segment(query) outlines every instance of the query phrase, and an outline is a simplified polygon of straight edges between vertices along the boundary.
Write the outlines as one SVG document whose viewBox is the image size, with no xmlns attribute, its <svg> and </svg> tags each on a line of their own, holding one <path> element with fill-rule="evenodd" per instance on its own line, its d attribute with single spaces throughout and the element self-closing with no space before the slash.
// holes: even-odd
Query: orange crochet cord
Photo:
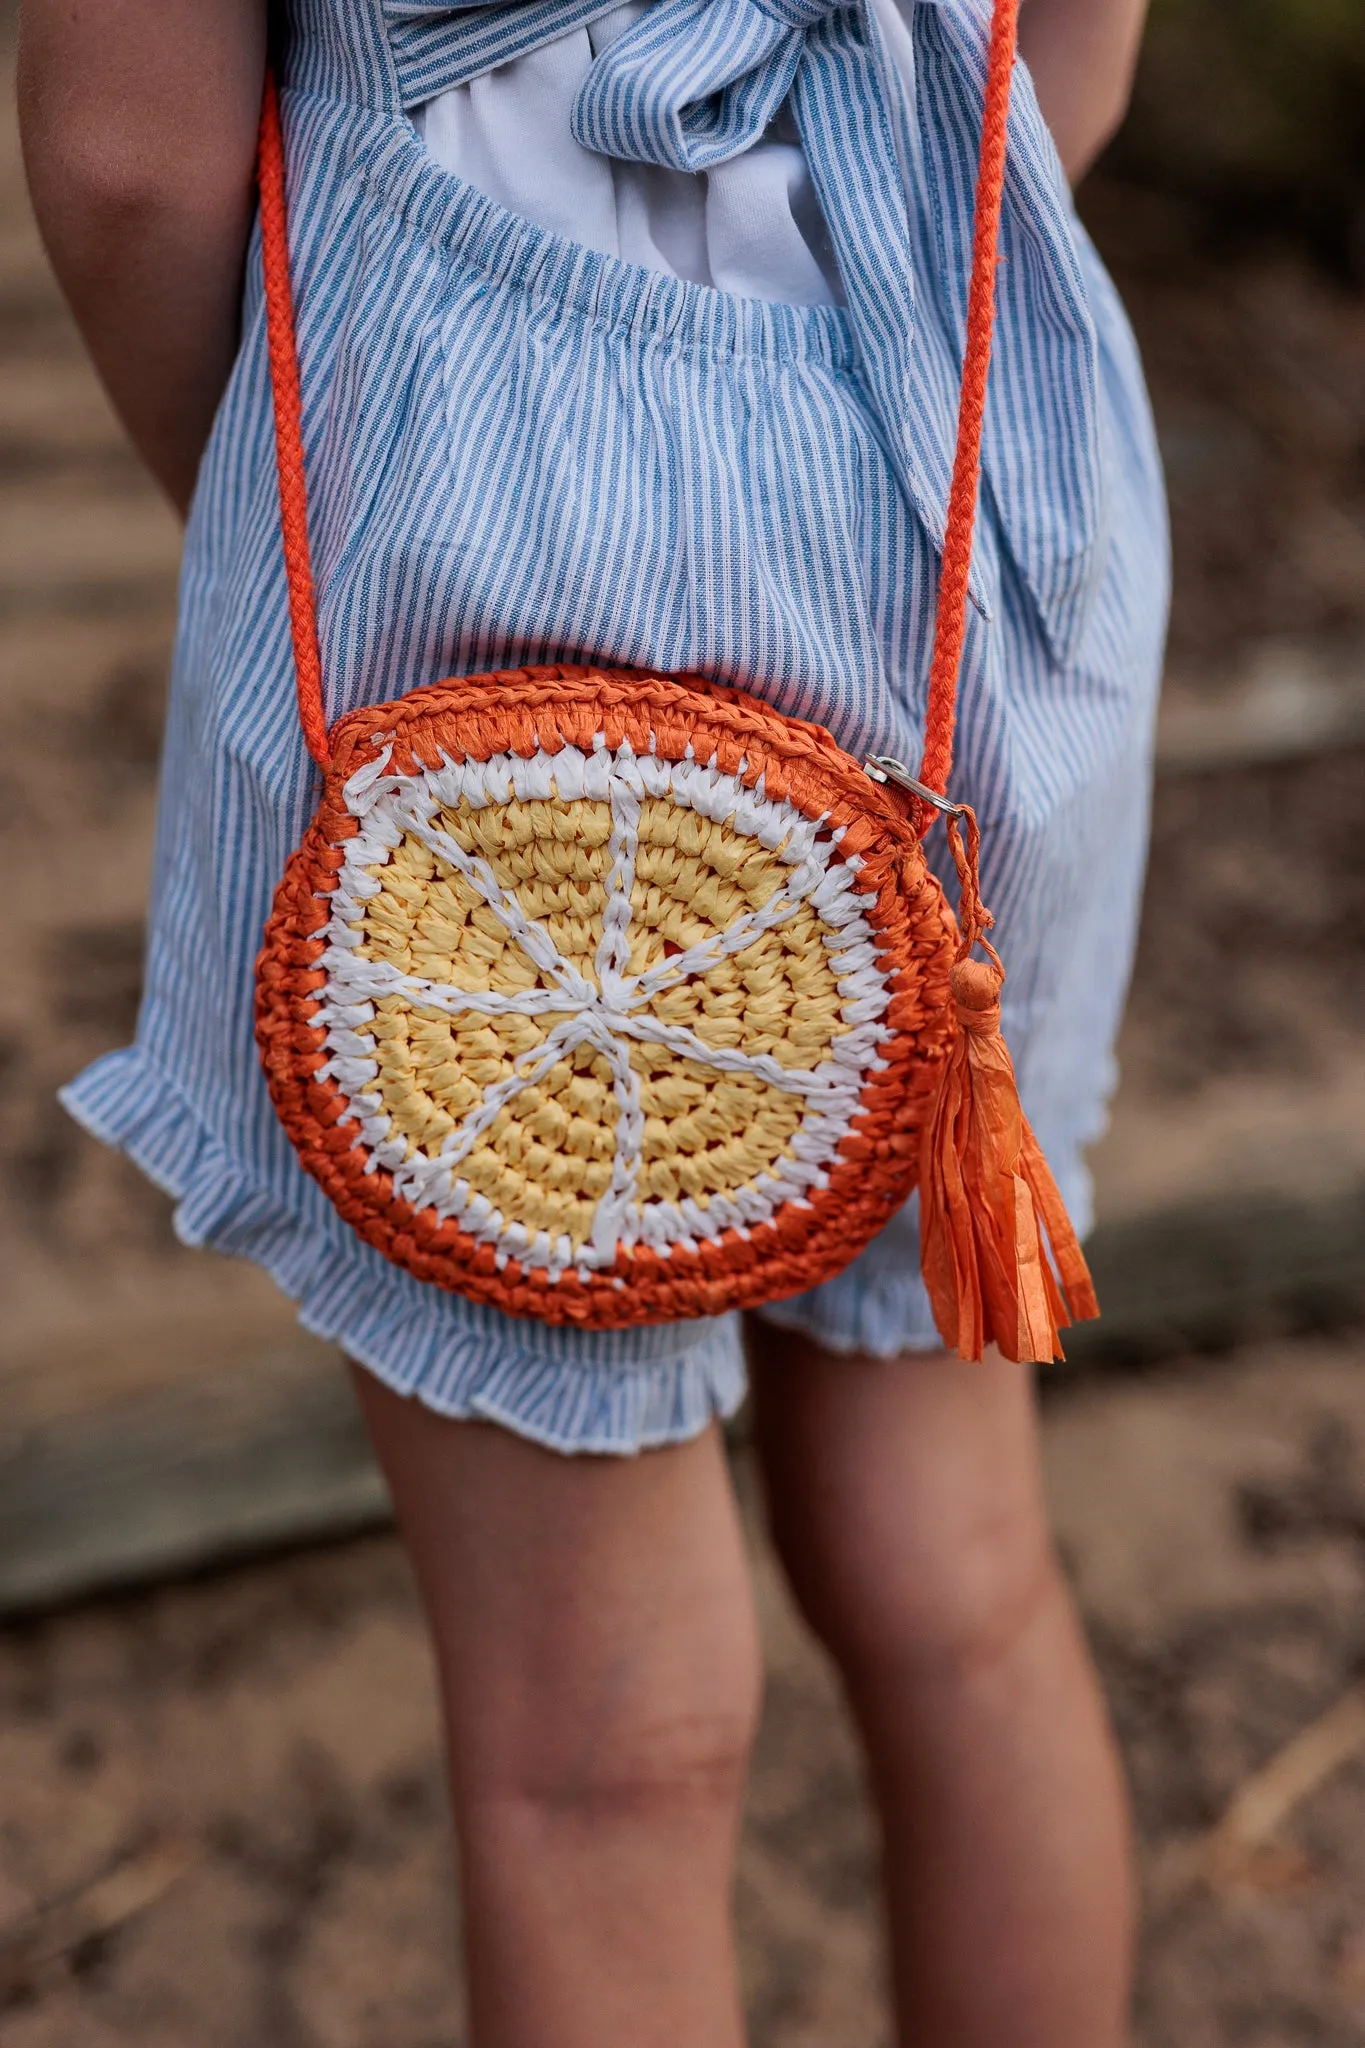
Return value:
<svg viewBox="0 0 1365 2048">
<path fill-rule="evenodd" d="M 1017 39 L 1019 0 L 996 0 L 990 44 L 975 209 L 973 255 L 956 447 L 945 533 L 928 692 L 925 744 L 918 780 L 941 795 L 946 794 L 952 763 L 957 693 L 965 634 L 970 565 L 979 485 L 982 440 L 995 311 L 997 262 L 1007 154 L 1008 113 Z M 935 815 L 929 806 L 921 804 L 918 828 L 922 837 Z"/>
<path fill-rule="evenodd" d="M 1009 103 L 1016 48 L 1019 0 L 994 0 L 977 183 L 972 264 L 957 435 L 940 575 L 920 782 L 941 795 L 946 793 L 952 764 L 957 691 L 963 647 L 996 293 L 996 273 L 1006 162 Z M 283 150 L 277 90 L 273 76 L 267 76 L 259 139 L 262 246 L 282 525 L 300 718 L 310 754 L 324 769 L 330 761 L 309 546 L 298 365 L 288 243 Z M 937 813 L 917 798 L 914 805 L 915 828 L 923 838 Z"/>
<path fill-rule="evenodd" d="M 307 514 L 307 498 L 301 423 L 301 392 L 289 258 L 284 159 L 277 87 L 273 73 L 267 73 L 260 124 L 258 163 L 263 269 L 269 358 L 272 389 L 279 495 L 299 715 L 309 754 L 325 771 L 331 757 L 324 703 Z"/>
</svg>

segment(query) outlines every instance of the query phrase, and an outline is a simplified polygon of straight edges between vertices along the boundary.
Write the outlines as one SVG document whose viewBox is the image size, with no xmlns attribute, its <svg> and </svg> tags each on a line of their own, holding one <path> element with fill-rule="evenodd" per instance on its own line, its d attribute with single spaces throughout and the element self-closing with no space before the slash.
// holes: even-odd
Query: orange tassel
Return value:
<svg viewBox="0 0 1365 2048">
<path fill-rule="evenodd" d="M 1015 1362 L 1060 1359 L 1059 1329 L 1099 1313 L 1088 1269 L 1051 1172 L 1021 1109 L 1012 1063 L 1000 1032 L 1000 991 L 1005 977 L 997 956 L 981 936 L 989 921 L 976 889 L 976 822 L 968 815 L 968 844 L 964 850 L 955 818 L 948 827 L 963 884 L 963 950 L 951 973 L 959 1029 L 923 1133 L 920 1180 L 922 1268 L 936 1323 L 945 1343 L 965 1360 L 979 1360 L 990 1343 Z M 978 940 L 991 957 L 987 963 L 967 957 Z"/>
</svg>

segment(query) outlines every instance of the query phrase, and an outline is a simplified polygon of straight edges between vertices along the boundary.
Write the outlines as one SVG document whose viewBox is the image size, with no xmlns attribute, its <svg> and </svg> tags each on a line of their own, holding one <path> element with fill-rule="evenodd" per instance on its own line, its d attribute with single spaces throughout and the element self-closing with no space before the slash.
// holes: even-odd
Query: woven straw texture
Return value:
<svg viewBox="0 0 1365 2048">
<path fill-rule="evenodd" d="M 790 720 L 738 692 L 692 681 L 558 667 L 438 682 L 336 725 L 324 798 L 278 892 L 259 967 L 258 1035 L 273 1097 L 304 1164 L 364 1238 L 418 1276 L 516 1314 L 601 1328 L 714 1314 L 805 1290 L 844 1267 L 906 1198 L 916 1179 L 919 1133 L 955 1028 L 947 989 L 957 929 L 901 811 L 821 729 Z"/>
</svg>

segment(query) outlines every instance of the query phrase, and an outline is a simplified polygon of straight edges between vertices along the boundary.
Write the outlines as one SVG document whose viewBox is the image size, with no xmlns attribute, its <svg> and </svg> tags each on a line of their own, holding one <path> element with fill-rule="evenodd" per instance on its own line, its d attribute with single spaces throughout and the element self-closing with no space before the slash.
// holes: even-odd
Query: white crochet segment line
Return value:
<svg viewBox="0 0 1365 2048">
<path fill-rule="evenodd" d="M 621 1247 L 646 1245 L 658 1255 L 714 1243 L 727 1231 L 748 1232 L 824 1187 L 891 1029 L 885 1020 L 891 994 L 854 881 L 861 860 L 837 855 L 842 830 L 822 835 L 822 823 L 715 765 L 607 748 L 600 735 L 592 754 L 573 748 L 443 764 L 412 775 L 389 773 L 391 746 L 349 780 L 343 794 L 360 830 L 345 842 L 319 965 L 327 977 L 315 1012 L 329 1055 L 317 1078 L 332 1078 L 357 1122 L 367 1166 L 390 1171 L 395 1195 L 495 1248 L 500 1267 L 514 1259 L 557 1280 L 571 1271 L 583 1279 L 613 1267 Z M 458 1171 L 508 1103 L 579 1046 L 589 1046 L 609 1064 L 618 1110 L 612 1178 L 597 1204 L 591 1236 L 575 1250 L 570 1239 L 510 1221 Z M 699 1199 L 636 1200 L 645 1124 L 631 1043 L 658 1045 L 720 1073 L 747 1073 L 804 1101 L 804 1115 L 781 1155 L 748 1186 Z M 805 906 L 816 913 L 839 1000 L 839 1029 L 814 1069 L 786 1068 L 769 1055 L 708 1046 L 696 1033 L 650 1015 L 647 1005 L 667 990 L 742 950 Z M 557 948 L 480 857 L 467 853 L 436 821 L 441 810 L 529 801 L 574 802 L 587 798 L 611 805 L 607 899 L 593 985 Z M 635 976 L 628 969 L 640 805 L 645 798 L 666 798 L 759 843 L 788 870 L 770 900 L 728 928 Z M 419 1007 L 449 1014 L 558 1016 L 545 1038 L 520 1056 L 432 1154 L 395 1130 L 376 1087 L 380 1070 L 373 1031 L 375 999 L 396 993 Z M 376 873 L 408 834 L 475 890 L 548 985 L 522 992 L 468 991 L 404 972 L 363 952 L 365 904 L 382 886 Z"/>
</svg>

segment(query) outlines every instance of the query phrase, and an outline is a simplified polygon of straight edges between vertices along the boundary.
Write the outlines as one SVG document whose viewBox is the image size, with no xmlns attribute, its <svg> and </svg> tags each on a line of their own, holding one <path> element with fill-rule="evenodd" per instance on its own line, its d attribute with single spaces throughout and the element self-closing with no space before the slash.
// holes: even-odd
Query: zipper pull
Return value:
<svg viewBox="0 0 1365 2048">
<path fill-rule="evenodd" d="M 864 771 L 873 782 L 884 785 L 889 783 L 914 795 L 922 802 L 946 816 L 960 821 L 968 814 L 967 807 L 956 804 L 916 779 L 905 765 L 893 757 L 877 756 L 868 758 L 863 762 Z"/>
</svg>

